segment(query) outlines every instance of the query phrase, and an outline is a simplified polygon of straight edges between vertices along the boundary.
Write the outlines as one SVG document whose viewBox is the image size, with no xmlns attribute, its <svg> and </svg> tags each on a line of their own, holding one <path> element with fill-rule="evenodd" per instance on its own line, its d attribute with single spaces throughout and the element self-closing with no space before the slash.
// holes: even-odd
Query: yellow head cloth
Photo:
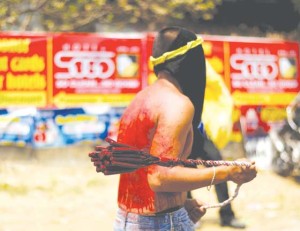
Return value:
<svg viewBox="0 0 300 231">
<path fill-rule="evenodd" d="M 154 67 L 155 66 L 161 64 L 168 60 L 172 59 L 178 56 L 183 55 L 188 51 L 193 48 L 203 43 L 203 39 L 200 37 L 196 38 L 198 39 L 189 42 L 184 46 L 172 51 L 166 52 L 162 55 L 156 58 L 152 57 L 151 55 L 150 60 L 150 61 Z"/>
</svg>

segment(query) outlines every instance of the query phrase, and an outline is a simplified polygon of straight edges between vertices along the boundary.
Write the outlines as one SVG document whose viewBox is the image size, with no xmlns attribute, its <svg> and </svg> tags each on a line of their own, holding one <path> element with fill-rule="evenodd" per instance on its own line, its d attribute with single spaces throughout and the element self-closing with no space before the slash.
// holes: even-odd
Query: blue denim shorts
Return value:
<svg viewBox="0 0 300 231">
<path fill-rule="evenodd" d="M 114 231 L 141 231 L 139 230 L 148 231 L 194 231 L 195 227 L 194 223 L 189 219 L 188 214 L 184 207 L 173 212 L 169 213 L 162 214 L 154 216 L 145 216 L 133 213 L 129 213 L 121 209 L 118 209 L 116 219 L 114 225 Z"/>
</svg>

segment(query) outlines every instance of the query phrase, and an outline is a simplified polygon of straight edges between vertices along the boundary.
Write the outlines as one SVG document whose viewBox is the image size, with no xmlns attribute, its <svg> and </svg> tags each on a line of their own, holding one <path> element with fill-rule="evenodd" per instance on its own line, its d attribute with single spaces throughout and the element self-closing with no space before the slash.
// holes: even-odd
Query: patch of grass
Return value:
<svg viewBox="0 0 300 231">
<path fill-rule="evenodd" d="M 0 191 L 4 191 L 8 193 L 13 194 L 23 195 L 27 194 L 29 190 L 27 189 L 29 188 L 24 185 L 11 185 L 7 183 L 0 183 Z"/>
<path fill-rule="evenodd" d="M 101 181 L 97 178 L 92 178 L 91 180 L 90 178 L 87 182 L 87 186 L 90 187 L 95 187 L 101 185 L 105 185 L 106 183 L 102 181 Z"/>
</svg>

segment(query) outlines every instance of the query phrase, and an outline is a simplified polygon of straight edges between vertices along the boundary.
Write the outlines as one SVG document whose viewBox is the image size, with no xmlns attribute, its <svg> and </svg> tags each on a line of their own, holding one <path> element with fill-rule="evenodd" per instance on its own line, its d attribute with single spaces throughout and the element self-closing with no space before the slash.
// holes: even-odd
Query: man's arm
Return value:
<svg viewBox="0 0 300 231">
<path fill-rule="evenodd" d="M 154 136 L 150 150 L 150 154 L 168 157 L 179 158 L 184 150 L 192 124 L 193 112 L 193 106 L 184 100 L 182 101 L 178 101 L 171 107 L 166 109 L 158 119 L 157 131 Z M 214 168 L 189 168 L 180 166 L 170 167 L 165 167 L 154 165 L 148 168 L 148 179 L 150 187 L 155 191 L 160 192 L 182 192 L 192 190 L 210 185 L 214 174 Z M 247 182 L 253 179 L 256 175 L 255 165 L 252 165 L 250 168 L 233 166 L 225 166 L 215 167 L 215 178 L 213 184 L 217 184 L 226 181 L 231 180 L 240 184 Z"/>
</svg>

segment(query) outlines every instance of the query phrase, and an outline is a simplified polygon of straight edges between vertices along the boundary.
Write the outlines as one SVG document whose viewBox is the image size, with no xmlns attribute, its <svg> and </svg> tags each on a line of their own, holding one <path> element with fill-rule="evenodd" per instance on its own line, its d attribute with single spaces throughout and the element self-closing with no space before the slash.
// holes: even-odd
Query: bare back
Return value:
<svg viewBox="0 0 300 231">
<path fill-rule="evenodd" d="M 149 151 L 152 155 L 161 156 L 165 156 L 185 159 L 190 154 L 193 136 L 192 129 L 193 107 L 187 97 L 180 93 L 180 91 L 169 82 L 163 79 L 148 87 L 141 91 L 125 111 L 121 119 L 118 137 L 118 141 Z M 159 171 L 163 171 L 163 167 L 152 166 L 147 168 L 143 168 L 131 173 L 122 174 L 120 177 L 118 200 L 119 207 L 127 211 L 142 214 L 153 214 L 171 208 L 183 205 L 186 198 L 186 193 L 178 192 L 154 192 L 151 188 L 151 174 L 159 174 Z"/>
</svg>

